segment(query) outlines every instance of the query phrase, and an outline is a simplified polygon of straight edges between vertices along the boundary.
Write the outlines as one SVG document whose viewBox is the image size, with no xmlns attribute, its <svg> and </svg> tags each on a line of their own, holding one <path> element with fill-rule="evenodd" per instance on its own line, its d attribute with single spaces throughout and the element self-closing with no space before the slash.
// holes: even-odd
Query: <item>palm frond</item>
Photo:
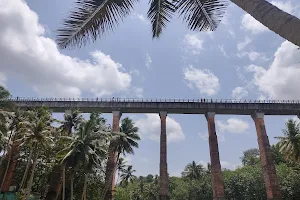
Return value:
<svg viewBox="0 0 300 200">
<path fill-rule="evenodd" d="M 112 31 L 118 23 L 124 19 L 129 14 L 133 7 L 133 4 L 139 0 L 77 0 L 75 9 L 68 18 L 64 20 L 62 28 L 58 29 L 57 42 L 60 48 L 74 47 L 78 46 L 79 47 L 86 44 L 90 40 L 94 42 L 98 36 L 103 36 L 107 32 Z"/>
<path fill-rule="evenodd" d="M 166 26 L 175 12 L 176 10 L 174 4 L 168 0 L 150 0 L 150 7 L 147 14 L 149 19 L 151 20 L 152 28 L 152 32 L 153 38 L 158 37 L 159 37 L 162 31 Z"/>
<path fill-rule="evenodd" d="M 228 4 L 226 1 L 222 0 L 178 0 L 176 4 L 176 6 L 178 9 L 180 15 L 183 16 L 183 20 L 187 23 L 189 29 L 190 29 L 194 31 L 208 31 L 206 30 L 212 31 L 216 30 L 216 29 L 220 23 Z"/>
</svg>

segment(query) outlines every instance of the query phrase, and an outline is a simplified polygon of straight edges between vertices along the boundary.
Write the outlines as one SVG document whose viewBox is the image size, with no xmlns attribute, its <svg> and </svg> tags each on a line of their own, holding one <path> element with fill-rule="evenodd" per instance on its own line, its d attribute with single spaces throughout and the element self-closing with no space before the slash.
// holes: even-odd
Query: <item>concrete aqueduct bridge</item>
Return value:
<svg viewBox="0 0 300 200">
<path fill-rule="evenodd" d="M 44 106 L 49 108 L 54 112 L 63 112 L 73 109 L 78 109 L 82 112 L 89 113 L 95 111 L 113 114 L 113 130 L 119 130 L 119 121 L 122 113 L 155 113 L 159 114 L 161 121 L 160 154 L 160 180 L 159 195 L 161 200 L 168 199 L 169 195 L 168 186 L 167 153 L 167 139 L 166 120 L 167 114 L 204 114 L 207 120 L 208 126 L 209 144 L 211 164 L 211 177 L 214 200 L 226 200 L 225 196 L 221 168 L 217 136 L 215 125 L 215 114 L 238 115 L 248 115 L 252 117 L 254 121 L 257 133 L 263 176 L 268 200 L 278 200 L 282 198 L 277 179 L 276 172 L 264 121 L 264 115 L 300 115 L 300 101 L 286 101 L 268 100 L 264 101 L 236 100 L 190 99 L 130 99 L 112 98 L 108 99 L 98 98 L 91 99 L 83 98 L 45 98 L 41 99 L 31 98 L 12 98 L 8 100 L 15 102 L 18 107 L 23 108 L 35 108 Z M 105 199 L 110 200 L 114 199 L 114 184 L 112 180 L 111 186 Z"/>
</svg>

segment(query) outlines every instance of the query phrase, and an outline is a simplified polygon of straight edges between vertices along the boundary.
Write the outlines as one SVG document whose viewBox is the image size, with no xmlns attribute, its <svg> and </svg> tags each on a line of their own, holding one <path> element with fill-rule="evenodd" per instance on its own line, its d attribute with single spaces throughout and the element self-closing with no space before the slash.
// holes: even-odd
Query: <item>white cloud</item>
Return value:
<svg viewBox="0 0 300 200">
<path fill-rule="evenodd" d="M 246 56 L 250 59 L 248 60 L 254 61 L 252 62 L 259 60 L 266 61 L 270 60 L 262 53 L 260 53 L 255 51 L 252 51 L 248 52 L 244 52 L 236 55 L 239 57 L 243 57 Z"/>
<path fill-rule="evenodd" d="M 297 46 L 285 40 L 281 45 L 276 52 L 274 56 L 275 57 L 271 66 L 267 69 L 259 66 L 251 65 L 245 68 L 249 72 L 253 72 L 253 82 L 258 88 L 259 92 L 265 95 L 269 98 L 280 99 L 290 99 L 288 100 L 300 99 L 300 95 L 298 87 L 300 84 L 300 50 L 298 50 Z"/>
<path fill-rule="evenodd" d="M 152 61 L 152 59 L 148 53 L 146 55 L 146 59 L 145 64 L 147 69 L 150 69 Z"/>
<path fill-rule="evenodd" d="M 242 19 L 242 28 L 243 28 L 252 32 L 252 34 L 259 34 L 264 32 L 269 31 L 269 29 L 259 22 L 249 14 L 245 14 Z M 286 12 L 291 14 L 295 14 L 295 11 L 298 10 L 299 6 L 300 5 L 293 5 L 291 1 L 282 2 L 280 1 L 272 1 L 269 3 L 271 3 L 276 6 L 280 9 Z"/>
<path fill-rule="evenodd" d="M 6 87 L 6 83 L 7 79 L 5 75 L 6 74 L 4 74 L 0 72 L 0 86 Z"/>
<path fill-rule="evenodd" d="M 228 31 L 229 35 L 231 35 L 231 37 L 235 38 L 235 34 L 236 35 L 234 31 L 233 30 L 229 28 Z"/>
<path fill-rule="evenodd" d="M 131 76 L 124 71 L 121 64 L 117 63 L 109 56 L 100 51 L 95 51 L 91 53 L 92 60 L 83 60 L 65 55 L 59 52 L 55 43 L 53 40 L 45 36 L 45 29 L 39 24 L 37 14 L 28 7 L 25 1 L 15 0 L 2 0 L 2 5 L 0 8 L 0 58 L 1 62 L 0 69 L 8 76 L 20 79 L 31 85 L 33 89 L 41 95 L 67 97 L 80 96 L 82 92 L 90 92 L 95 95 L 99 96 L 110 95 L 114 93 L 125 91 L 128 89 L 131 83 Z"/>
<path fill-rule="evenodd" d="M 184 69 L 184 78 L 190 88 L 197 87 L 195 88 L 199 89 L 200 94 L 205 94 L 209 96 L 215 95 L 219 90 L 220 86 L 218 77 L 217 77 L 211 72 L 207 69 L 201 70 L 202 69 L 197 69 L 192 66 L 191 66 Z"/>
<path fill-rule="evenodd" d="M 200 37 L 195 34 L 186 34 L 183 40 L 184 48 L 187 52 L 189 52 L 193 54 L 200 54 L 200 52 L 203 48 L 203 41 Z"/>
<path fill-rule="evenodd" d="M 224 48 L 224 45 L 218 45 L 218 47 L 221 52 L 224 56 L 228 58 L 229 57 L 226 52 Z"/>
<path fill-rule="evenodd" d="M 141 98 L 143 98 L 143 88 L 138 87 L 134 87 L 134 92 L 136 97 Z"/>
<path fill-rule="evenodd" d="M 140 75 L 140 71 L 136 69 L 132 69 L 131 71 L 130 69 L 130 74 L 133 75 L 139 76 Z"/>
<path fill-rule="evenodd" d="M 139 131 L 142 137 L 144 137 L 148 139 L 158 141 L 160 140 L 161 124 L 160 118 L 158 114 L 146 114 L 145 116 L 147 117 L 143 118 L 142 118 L 136 121 L 136 126 L 139 127 Z M 167 141 L 170 142 L 177 142 L 185 139 L 185 136 L 179 123 L 172 118 L 168 117 L 167 118 L 166 123 Z"/>
<path fill-rule="evenodd" d="M 243 50 L 246 46 L 252 42 L 252 41 L 247 35 L 244 40 L 245 41 L 240 42 L 237 44 L 237 48 L 239 51 Z"/>
<path fill-rule="evenodd" d="M 221 159 L 220 163 L 222 168 L 230 169 L 231 170 L 235 170 L 239 165 L 232 163 L 228 161 L 222 161 Z"/>
<path fill-rule="evenodd" d="M 246 30 L 248 30 L 252 32 L 252 34 L 257 34 L 262 33 L 269 30 L 267 29 L 269 28 L 267 28 L 262 24 L 259 22 L 249 14 L 245 14 L 242 19 L 242 27 Z"/>
<path fill-rule="evenodd" d="M 235 133 L 237 134 L 244 133 L 249 129 L 249 125 L 248 122 L 245 121 L 237 118 L 230 118 L 225 122 L 224 122 L 220 120 L 216 120 L 216 124 L 221 133 L 226 132 Z"/>
<path fill-rule="evenodd" d="M 206 132 L 204 133 L 198 133 L 198 134 L 202 140 L 208 140 L 208 133 Z"/>
<path fill-rule="evenodd" d="M 247 97 L 248 96 L 248 92 L 245 88 L 241 87 L 236 87 L 236 88 L 232 90 L 232 98 L 235 99 L 242 99 Z"/>
<path fill-rule="evenodd" d="M 148 24 L 146 25 L 150 24 L 150 23 L 144 15 L 139 13 L 133 13 L 132 16 L 133 19 L 137 19 L 144 24 Z"/>
</svg>

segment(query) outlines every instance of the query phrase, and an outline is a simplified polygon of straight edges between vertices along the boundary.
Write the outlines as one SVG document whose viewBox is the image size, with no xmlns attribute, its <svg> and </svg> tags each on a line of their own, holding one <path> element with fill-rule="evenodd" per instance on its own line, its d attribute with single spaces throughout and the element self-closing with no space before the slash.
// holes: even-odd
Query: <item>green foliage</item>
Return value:
<svg viewBox="0 0 300 200">
<path fill-rule="evenodd" d="M 103 37 L 104 34 L 111 31 L 133 10 L 134 4 L 138 2 L 138 0 L 87 0 L 77 0 L 76 7 L 67 19 L 64 19 L 62 28 L 58 29 L 57 43 L 60 48 L 75 47 L 80 47 L 86 44 L 90 41 L 95 41 L 98 36 Z M 147 15 L 151 22 L 152 28 L 152 34 L 153 38 L 160 36 L 163 30 L 177 10 L 181 17 L 182 16 L 189 29 L 198 31 L 215 30 L 218 26 L 225 12 L 227 5 L 226 1 L 222 0 L 199 1 L 191 0 L 150 0 Z"/>
<path fill-rule="evenodd" d="M 260 163 L 260 153 L 258 149 L 257 148 L 253 148 L 248 150 L 247 150 L 243 152 L 243 156 L 241 158 L 242 164 L 245 166 L 252 166 L 256 165 Z"/>
<path fill-rule="evenodd" d="M 120 175 L 121 179 L 121 183 L 119 184 L 124 185 L 128 185 L 128 183 L 133 182 L 136 178 L 136 177 L 133 173 L 137 172 L 135 171 L 137 170 L 133 170 L 132 166 L 127 166 L 127 168 L 123 170 L 121 176 Z"/>
<path fill-rule="evenodd" d="M 274 137 L 280 140 L 278 144 L 280 148 L 279 151 L 284 155 L 286 159 L 294 160 L 298 162 L 300 161 L 300 124 L 298 123 L 294 120 L 291 119 L 286 122 L 286 129 L 283 130 L 283 132 L 284 136 L 280 137 Z"/>
<path fill-rule="evenodd" d="M 238 200 L 246 199 L 249 200 L 260 200 L 266 199 L 266 195 L 260 166 L 256 165 L 257 166 L 247 166 L 240 168 L 239 168 L 234 171 L 224 171 L 223 176 L 226 194 L 229 199 Z"/>
<path fill-rule="evenodd" d="M 191 162 L 193 163 L 189 163 L 185 168 L 183 173 L 182 171 L 182 176 L 191 180 L 197 180 L 201 178 L 205 173 L 205 171 L 202 164 L 198 164 L 194 161 Z"/>
</svg>

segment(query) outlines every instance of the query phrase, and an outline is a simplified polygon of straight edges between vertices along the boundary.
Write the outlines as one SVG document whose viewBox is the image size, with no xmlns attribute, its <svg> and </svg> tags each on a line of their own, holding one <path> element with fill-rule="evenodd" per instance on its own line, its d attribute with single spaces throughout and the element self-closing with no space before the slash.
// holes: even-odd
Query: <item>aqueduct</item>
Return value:
<svg viewBox="0 0 300 200">
<path fill-rule="evenodd" d="M 160 199 L 168 199 L 169 194 L 168 187 L 167 150 L 166 118 L 168 114 L 205 114 L 208 123 L 209 145 L 211 164 L 211 177 L 213 192 L 213 200 L 225 200 L 224 188 L 221 169 L 218 146 L 218 142 L 215 125 L 215 114 L 240 115 L 249 115 L 253 118 L 256 128 L 263 175 L 268 200 L 277 200 L 282 199 L 276 175 L 276 172 L 264 121 L 264 115 L 300 115 L 300 101 L 282 101 L 268 100 L 264 101 L 234 100 L 193 99 L 133 99 L 111 98 L 108 99 L 98 98 L 91 99 L 87 98 L 45 98 L 41 99 L 33 98 L 12 98 L 9 100 L 15 102 L 18 107 L 23 108 L 33 108 L 45 106 L 55 112 L 64 112 L 71 109 L 78 109 L 82 112 L 90 113 L 88 112 L 98 111 L 102 113 L 113 113 L 113 131 L 119 131 L 119 121 L 122 113 L 155 113 L 159 114 L 161 121 L 160 150 L 160 182 L 159 193 Z M 113 183 L 109 190 L 113 196 L 114 187 Z"/>
</svg>

